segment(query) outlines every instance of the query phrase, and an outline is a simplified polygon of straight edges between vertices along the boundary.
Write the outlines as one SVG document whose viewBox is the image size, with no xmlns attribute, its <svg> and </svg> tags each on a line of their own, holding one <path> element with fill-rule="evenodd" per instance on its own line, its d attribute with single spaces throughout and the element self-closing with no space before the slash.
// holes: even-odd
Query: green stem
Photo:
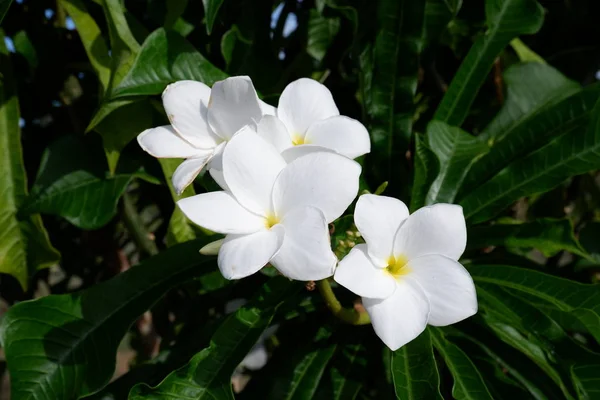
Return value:
<svg viewBox="0 0 600 400">
<path fill-rule="evenodd" d="M 338 300 L 335 295 L 328 280 L 325 279 L 317 282 L 317 287 L 327 306 L 333 314 L 336 317 L 346 323 L 354 325 L 365 325 L 371 322 L 368 314 L 364 311 L 360 312 L 354 309 L 344 308 Z"/>
<path fill-rule="evenodd" d="M 124 193 L 123 198 L 123 220 L 132 238 L 140 251 L 152 256 L 158 254 L 158 249 L 154 241 L 150 237 L 148 232 L 144 224 L 136 210 L 130 195 L 128 193 Z"/>
</svg>

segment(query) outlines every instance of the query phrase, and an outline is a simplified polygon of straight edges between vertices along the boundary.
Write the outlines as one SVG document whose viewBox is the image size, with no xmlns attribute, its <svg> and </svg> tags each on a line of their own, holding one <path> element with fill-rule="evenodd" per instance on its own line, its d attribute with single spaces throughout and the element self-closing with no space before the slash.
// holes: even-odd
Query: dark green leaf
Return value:
<svg viewBox="0 0 600 400">
<path fill-rule="evenodd" d="M 112 93 L 113 97 L 153 95 L 161 93 L 170 82 L 187 79 L 200 81 L 210 86 L 216 81 L 226 78 L 225 74 L 214 66 L 199 53 L 184 39 L 176 33 L 167 31 L 161 28 L 152 33 L 143 44 L 141 50 L 130 71 Z"/>
<path fill-rule="evenodd" d="M 452 127 L 440 121 L 431 121 L 427 127 L 427 137 L 430 148 L 437 157 L 439 164 L 439 173 L 431 185 L 424 204 L 428 205 L 436 203 L 453 203 L 464 178 L 475 161 L 487 151 L 488 147 L 482 141 L 457 127 Z"/>
<path fill-rule="evenodd" d="M 311 9 L 308 24 L 308 34 L 307 53 L 317 60 L 322 61 L 333 42 L 340 28 L 340 18 L 329 18 L 322 16 L 317 10 Z"/>
<path fill-rule="evenodd" d="M 600 394 L 600 377 L 598 373 L 600 369 L 600 364 L 587 364 L 583 365 L 574 365 L 571 370 L 572 371 L 573 379 L 577 384 L 580 394 L 580 399 L 596 399 Z"/>
<path fill-rule="evenodd" d="M 448 6 L 446 0 L 426 0 L 425 8 L 424 35 L 424 43 L 429 44 L 438 40 L 441 34 L 445 29 L 455 14 L 453 12 Z"/>
<path fill-rule="evenodd" d="M 396 396 L 400 399 L 442 399 L 441 395 L 439 391 L 439 375 L 433 353 L 433 349 L 429 330 L 425 330 L 421 335 L 409 343 L 392 353 L 391 369 Z"/>
<path fill-rule="evenodd" d="M 224 0 L 202 0 L 204 7 L 206 23 L 207 33 L 210 34 L 211 32 L 219 10 Z"/>
<path fill-rule="evenodd" d="M 112 279 L 81 292 L 67 295 L 54 295 L 18 304 L 10 309 L 3 320 L 0 332 L 8 364 L 11 369 L 11 390 L 13 399 L 32 399 L 44 400 L 75 399 L 94 392 L 107 384 L 113 373 L 117 348 L 126 331 L 136 318 L 149 308 L 173 286 L 185 281 L 191 277 L 212 271 L 213 261 L 202 256 L 197 252 L 204 242 L 193 241 L 173 248 L 147 260 Z"/>
<path fill-rule="evenodd" d="M 12 38 L 14 43 L 15 51 L 23 56 L 27 60 L 30 70 L 33 71 L 38 67 L 39 62 L 36 50 L 27 33 L 25 30 L 23 30 L 16 33 Z"/>
<path fill-rule="evenodd" d="M 27 175 L 24 167 L 19 124 L 20 113 L 18 100 L 14 86 L 14 80 L 8 52 L 5 45 L 3 33 L 0 29 L 0 171 L 3 171 L 0 183 L 0 229 L 2 233 L 0 240 L 0 272 L 12 275 L 19 281 L 23 289 L 27 289 L 29 278 L 36 270 L 46 268 L 57 262 L 60 256 L 52 246 L 39 215 L 32 215 L 25 218 L 17 218 L 17 211 L 26 199 L 27 193 Z"/>
<path fill-rule="evenodd" d="M 413 211 L 424 206 L 427 194 L 431 185 L 438 175 L 439 169 L 439 161 L 434 153 L 429 147 L 425 138 L 421 135 L 416 135 L 415 152 L 415 166 L 414 179 L 410 207 L 411 211 Z"/>
<path fill-rule="evenodd" d="M 349 343 L 347 344 L 341 344 L 329 364 L 329 368 L 325 373 L 325 377 L 321 380 L 323 388 L 320 387 L 316 398 L 326 400 L 352 400 L 356 398 L 363 385 L 362 377 L 367 373 L 366 366 L 367 362 L 366 357 L 366 350 L 364 346 L 360 344 Z"/>
<path fill-rule="evenodd" d="M 460 126 L 468 114 L 470 107 L 494 62 L 496 58 L 512 39 L 521 35 L 536 33 L 541 27 L 543 20 L 543 9 L 536 0 L 486 0 L 485 6 L 487 31 L 475 41 L 454 77 L 444 97 L 437 110 L 434 118 L 452 125 Z"/>
<path fill-rule="evenodd" d="M 233 399 L 230 379 L 234 370 L 254 345 L 266 327 L 270 324 L 277 309 L 284 301 L 295 293 L 294 287 L 299 287 L 282 276 L 270 279 L 249 304 L 242 307 L 224 321 L 212 337 L 210 346 L 194 356 L 187 365 L 172 373 L 159 385 L 155 388 L 150 388 L 145 385 L 136 385 L 129 394 L 129 400 L 148 399 L 182 398 L 205 399 Z"/>
<path fill-rule="evenodd" d="M 458 400 L 469 399 L 475 400 L 488 399 L 493 399 L 486 385 L 476 367 L 470 359 L 459 347 L 445 339 L 441 331 L 437 327 L 430 330 L 433 344 L 444 360 L 454 379 L 454 385 L 452 391 L 453 398 Z"/>
<path fill-rule="evenodd" d="M 0 23 L 1 23 L 9 8 L 12 2 L 12 0 L 0 0 Z"/>
<path fill-rule="evenodd" d="M 598 102 L 592 111 L 592 118 L 586 129 L 570 132 L 556 138 L 526 157 L 512 163 L 493 178 L 480 186 L 463 199 L 460 203 L 464 207 L 465 216 L 473 223 L 482 222 L 492 218 L 513 202 L 522 197 L 547 191 L 557 186 L 569 177 L 600 168 L 600 102 Z"/>
</svg>

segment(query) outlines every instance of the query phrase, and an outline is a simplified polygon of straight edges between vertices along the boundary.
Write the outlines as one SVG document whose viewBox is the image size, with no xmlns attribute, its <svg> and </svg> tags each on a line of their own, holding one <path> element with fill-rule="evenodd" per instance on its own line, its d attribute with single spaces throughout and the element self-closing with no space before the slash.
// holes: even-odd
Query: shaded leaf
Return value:
<svg viewBox="0 0 600 400">
<path fill-rule="evenodd" d="M 319 61 L 322 61 L 333 42 L 340 28 L 340 18 L 328 18 L 323 16 L 316 9 L 311 9 L 308 22 L 308 39 L 306 51 L 314 58 Z"/>
<path fill-rule="evenodd" d="M 12 2 L 12 0 L 0 0 L 0 23 L 1 23 L 9 8 Z"/>
<path fill-rule="evenodd" d="M 205 14 L 207 33 L 210 34 L 212 30 L 215 21 L 219 10 L 224 0 L 202 0 L 204 8 Z"/>
<path fill-rule="evenodd" d="M 410 210 L 413 211 L 425 205 L 426 197 L 431 185 L 438 175 L 439 169 L 439 161 L 428 145 L 425 137 L 421 135 L 416 135 L 415 152 L 415 168 L 410 207 Z"/>
<path fill-rule="evenodd" d="M 317 399 L 338 400 L 352 400 L 356 398 L 364 384 L 363 379 L 367 372 L 366 367 L 367 362 L 366 355 L 366 349 L 362 344 L 348 343 L 342 343 L 338 347 L 321 382 L 322 384 L 318 392 Z"/>
</svg>

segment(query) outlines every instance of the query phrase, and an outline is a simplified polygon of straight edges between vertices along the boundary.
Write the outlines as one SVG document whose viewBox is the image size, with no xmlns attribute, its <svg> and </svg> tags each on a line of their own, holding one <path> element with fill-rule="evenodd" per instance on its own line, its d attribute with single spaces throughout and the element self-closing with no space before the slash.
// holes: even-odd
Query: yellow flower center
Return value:
<svg viewBox="0 0 600 400">
<path fill-rule="evenodd" d="M 387 261 L 386 271 L 390 274 L 395 278 L 398 278 L 410 272 L 410 269 L 407 264 L 409 260 L 405 256 L 399 255 L 398 257 L 390 256 Z"/>
<path fill-rule="evenodd" d="M 272 228 L 272 227 L 280 222 L 278 218 L 275 215 L 271 214 L 265 218 L 265 224 L 267 228 L 268 229 Z"/>
<path fill-rule="evenodd" d="M 305 138 L 301 135 L 297 133 L 296 133 L 292 135 L 292 142 L 294 146 L 306 144 L 308 144 L 308 143 Z"/>
</svg>

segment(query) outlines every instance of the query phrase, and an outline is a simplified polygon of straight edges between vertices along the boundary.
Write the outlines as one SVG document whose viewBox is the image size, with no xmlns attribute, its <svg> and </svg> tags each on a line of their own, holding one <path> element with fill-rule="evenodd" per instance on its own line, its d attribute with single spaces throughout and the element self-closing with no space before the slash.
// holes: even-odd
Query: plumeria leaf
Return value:
<svg viewBox="0 0 600 400">
<path fill-rule="evenodd" d="M 398 399 L 442 399 L 439 389 L 439 375 L 436 363 L 434 358 L 431 337 L 427 328 L 420 336 L 392 353 L 391 371 L 396 395 Z"/>
<path fill-rule="evenodd" d="M 265 284 L 250 302 L 239 309 L 222 323 L 212 337 L 210 346 L 194 356 L 187 365 L 168 375 L 162 383 L 155 388 L 151 388 L 145 385 L 137 385 L 130 391 L 129 400 L 148 399 L 157 399 L 185 397 L 197 399 L 233 399 L 230 379 L 234 370 L 254 345 L 272 320 L 279 306 L 288 298 L 292 297 L 296 291 L 298 285 L 281 276 L 273 278 Z"/>
<path fill-rule="evenodd" d="M 595 364 L 584 364 L 574 365 L 571 370 L 572 372 L 573 378 L 578 388 L 580 398 L 586 398 L 591 399 L 598 395 L 600 391 L 600 378 L 598 375 L 598 371 L 600 368 L 600 362 Z"/>
<path fill-rule="evenodd" d="M 600 168 L 600 100 L 593 108 L 591 119 L 586 129 L 569 130 L 527 156 L 511 163 L 491 179 L 480 186 L 459 202 L 464 208 L 465 217 L 473 223 L 482 222 L 493 217 L 520 197 L 547 191 L 557 186 L 569 177 Z"/>
<path fill-rule="evenodd" d="M 317 394 L 315 398 L 325 400 L 352 400 L 357 397 L 363 385 L 361 377 L 365 375 L 367 370 L 366 347 L 359 343 L 342 343 L 338 347 L 321 381 Z"/>
<path fill-rule="evenodd" d="M 308 24 L 308 39 L 306 52 L 318 61 L 322 61 L 333 42 L 340 28 L 340 18 L 330 18 L 324 16 L 316 10 L 312 9 L 310 13 Z"/>
<path fill-rule="evenodd" d="M 136 318 L 158 301 L 171 287 L 187 280 L 192 276 L 210 272 L 216 268 L 214 261 L 198 254 L 198 249 L 205 242 L 193 241 L 173 248 L 147 260 L 110 280 L 83 291 L 72 294 L 48 296 L 40 299 L 21 303 L 11 308 L 2 321 L 0 335 L 11 371 L 11 390 L 13 398 L 50 400 L 61 399 L 75 399 L 94 392 L 107 384 L 113 373 L 117 348 L 126 331 Z"/>
<path fill-rule="evenodd" d="M 219 10 L 224 0 L 202 0 L 204 8 L 205 14 L 206 25 L 207 33 L 210 34 L 212 30 L 214 24 Z"/>
<path fill-rule="evenodd" d="M 494 62 L 499 53 L 509 44 L 512 39 L 521 35 L 536 33 L 542 25 L 543 19 L 543 7 L 535 0 L 486 0 L 485 4 L 486 20 L 487 29 L 484 35 L 479 36 L 462 62 L 436 112 L 434 118 L 452 125 L 460 126 L 468 114 L 470 107 Z"/>
<path fill-rule="evenodd" d="M 49 267 L 58 261 L 60 256 L 50 242 L 40 216 L 36 214 L 22 218 L 18 218 L 17 211 L 22 205 L 27 195 L 27 177 L 23 160 L 23 152 L 21 144 L 21 133 L 19 125 L 19 103 L 15 92 L 12 68 L 8 58 L 8 53 L 4 40 L 4 33 L 0 30 L 0 57 L 2 61 L 0 65 L 0 171 L 4 171 L 0 180 L 0 228 L 2 235 L 0 242 L 0 272 L 12 275 L 17 279 L 23 289 L 27 289 L 30 276 L 37 270 Z"/>
<path fill-rule="evenodd" d="M 459 400 L 468 400 L 493 399 L 485 383 L 476 367 L 466 353 L 456 345 L 450 342 L 445 339 L 441 330 L 437 328 L 430 329 L 433 344 L 444 360 L 454 379 L 454 383 L 452 391 L 453 398 Z"/>
<path fill-rule="evenodd" d="M 145 41 L 132 67 L 124 78 L 112 93 L 113 98 L 128 96 L 141 96 L 158 94 L 162 92 L 168 84 L 180 80 L 194 80 L 202 82 L 210 86 L 216 81 L 225 79 L 226 75 L 207 60 L 190 44 L 178 34 L 161 28 L 152 33 Z"/>
<path fill-rule="evenodd" d="M 431 185 L 438 175 L 440 163 L 436 155 L 430 148 L 425 137 L 421 135 L 416 135 L 415 154 L 415 168 L 410 207 L 412 212 L 425 205 L 426 197 Z"/>
</svg>

